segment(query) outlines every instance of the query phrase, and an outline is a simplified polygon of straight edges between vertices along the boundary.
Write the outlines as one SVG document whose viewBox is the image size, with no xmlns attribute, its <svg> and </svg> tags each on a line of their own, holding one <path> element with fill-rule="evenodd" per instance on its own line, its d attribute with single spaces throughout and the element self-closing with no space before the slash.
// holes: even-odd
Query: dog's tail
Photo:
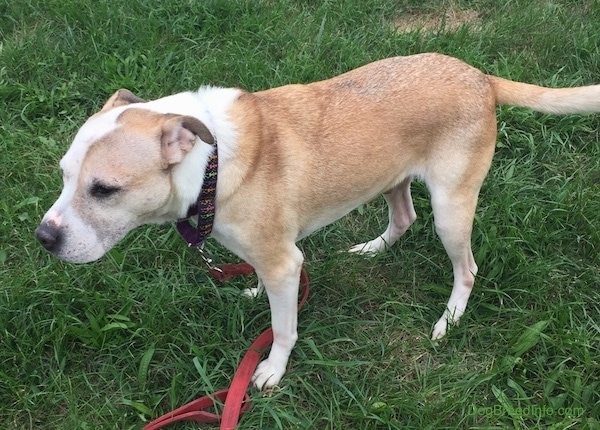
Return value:
<svg viewBox="0 0 600 430">
<path fill-rule="evenodd" d="M 552 114 L 564 114 L 591 113 L 600 112 L 600 85 L 570 88 L 551 89 L 534 85 L 516 82 L 493 76 L 488 76 L 491 84 L 494 89 L 496 97 L 496 104 L 500 105 L 504 104 L 529 108 L 540 112 Z"/>
</svg>

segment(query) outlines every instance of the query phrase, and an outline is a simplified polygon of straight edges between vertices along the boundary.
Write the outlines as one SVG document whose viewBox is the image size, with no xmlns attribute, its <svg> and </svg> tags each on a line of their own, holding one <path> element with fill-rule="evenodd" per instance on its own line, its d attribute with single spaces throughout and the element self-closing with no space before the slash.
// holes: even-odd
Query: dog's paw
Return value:
<svg viewBox="0 0 600 430">
<path fill-rule="evenodd" d="M 259 288 L 257 287 L 255 288 L 247 288 L 242 291 L 242 294 L 247 297 L 250 298 L 254 298 L 258 297 L 261 293 L 263 291 Z"/>
<path fill-rule="evenodd" d="M 257 287 L 244 289 L 242 292 L 243 295 L 249 298 L 255 298 L 262 294 L 264 290 L 264 286 L 261 280 L 259 278 L 258 282 Z"/>
<path fill-rule="evenodd" d="M 454 309 L 453 313 L 448 310 L 444 311 L 441 317 L 434 326 L 431 338 L 434 341 L 438 340 L 444 337 L 447 332 L 449 327 L 458 325 L 461 315 L 462 317 L 463 312 Z"/>
<path fill-rule="evenodd" d="M 443 316 L 435 325 L 432 333 L 431 340 L 436 341 L 444 337 L 446 334 L 448 326 L 448 322 L 445 316 Z"/>
<path fill-rule="evenodd" d="M 278 385 L 286 370 L 285 366 L 273 365 L 268 359 L 261 362 L 258 366 L 251 380 L 258 389 L 263 390 L 271 388 Z"/>
<path fill-rule="evenodd" d="M 355 253 L 367 256 L 372 256 L 378 253 L 382 252 L 386 250 L 387 246 L 383 238 L 379 237 L 377 238 L 365 243 L 358 244 L 350 248 L 347 252 Z"/>
</svg>

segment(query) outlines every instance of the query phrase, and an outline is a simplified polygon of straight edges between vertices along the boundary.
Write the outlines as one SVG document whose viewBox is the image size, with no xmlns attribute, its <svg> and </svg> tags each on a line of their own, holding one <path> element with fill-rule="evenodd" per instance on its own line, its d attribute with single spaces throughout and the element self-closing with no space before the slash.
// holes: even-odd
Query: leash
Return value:
<svg viewBox="0 0 600 430">
<path fill-rule="evenodd" d="M 263 352 L 273 343 L 273 333 L 271 327 L 259 335 L 249 348 L 242 359 L 233 377 L 230 387 L 194 400 L 185 405 L 159 417 L 145 426 L 142 430 L 157 430 L 181 421 L 193 421 L 201 423 L 220 423 L 220 430 L 234 430 L 238 423 L 240 416 L 249 410 L 251 404 L 251 400 L 247 392 L 253 374 Z M 209 268 L 209 273 L 219 281 L 223 282 L 233 277 L 254 273 L 254 268 L 245 262 L 237 264 L 227 264 L 219 266 L 213 266 Z M 301 291 L 298 310 L 303 306 L 309 296 L 309 280 L 306 270 L 302 268 L 300 276 L 300 285 Z M 224 403 L 222 415 L 207 410 L 214 407 L 217 400 Z"/>
</svg>

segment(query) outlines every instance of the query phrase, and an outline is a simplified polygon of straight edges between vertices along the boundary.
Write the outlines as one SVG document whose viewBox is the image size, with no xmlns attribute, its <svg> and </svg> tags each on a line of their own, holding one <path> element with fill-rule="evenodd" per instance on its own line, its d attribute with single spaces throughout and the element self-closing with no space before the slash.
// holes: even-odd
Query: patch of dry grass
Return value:
<svg viewBox="0 0 600 430">
<path fill-rule="evenodd" d="M 433 32 L 439 30 L 443 30 L 446 32 L 454 32 L 465 26 L 473 30 L 479 29 L 481 22 L 478 12 L 472 9 L 461 9 L 454 5 L 446 9 L 434 12 L 428 12 L 412 13 L 398 17 L 394 23 L 395 27 L 399 33 L 404 33 L 420 31 Z"/>
</svg>

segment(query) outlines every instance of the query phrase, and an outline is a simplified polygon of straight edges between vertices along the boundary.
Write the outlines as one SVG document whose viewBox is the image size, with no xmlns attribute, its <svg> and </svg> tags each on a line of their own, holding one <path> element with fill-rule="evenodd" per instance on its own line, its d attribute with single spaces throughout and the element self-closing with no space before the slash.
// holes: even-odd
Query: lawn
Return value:
<svg viewBox="0 0 600 430">
<path fill-rule="evenodd" d="M 209 277 L 198 255 L 184 245 L 170 225 L 141 227 L 98 262 L 77 266 L 54 259 L 36 243 L 33 233 L 42 216 L 61 191 L 61 177 L 57 165 L 79 126 L 117 89 L 125 86 L 147 100 L 207 84 L 255 89 L 324 79 L 380 58 L 432 51 L 456 56 L 492 75 L 550 86 L 573 86 L 600 83 L 600 3 L 594 0 L 476 0 L 470 1 L 364 0 L 327 1 L 239 0 L 175 1 L 6 0 L 0 3 L 0 156 L 2 192 L 0 214 L 0 429 L 137 429 L 155 417 L 204 394 L 227 386 L 246 347 L 269 323 L 266 296 L 252 301 L 239 293 L 256 282 L 252 277 L 220 284 Z M 383 199 L 377 199 L 301 242 L 313 292 L 299 319 L 299 339 L 280 387 L 266 396 L 252 389 L 253 408 L 241 420 L 239 429 L 600 429 L 600 115 L 555 117 L 512 107 L 499 107 L 496 157 L 480 196 L 472 241 L 479 272 L 466 314 L 439 344 L 430 342 L 429 335 L 448 298 L 452 282 L 452 269 L 434 229 L 427 191 L 421 183 L 412 184 L 418 221 L 391 251 L 371 259 L 339 252 L 380 234 L 387 222 Z M 218 262 L 236 261 L 235 257 L 211 240 L 207 248 Z M 181 424 L 178 429 L 200 428 L 198 424 Z"/>
</svg>

